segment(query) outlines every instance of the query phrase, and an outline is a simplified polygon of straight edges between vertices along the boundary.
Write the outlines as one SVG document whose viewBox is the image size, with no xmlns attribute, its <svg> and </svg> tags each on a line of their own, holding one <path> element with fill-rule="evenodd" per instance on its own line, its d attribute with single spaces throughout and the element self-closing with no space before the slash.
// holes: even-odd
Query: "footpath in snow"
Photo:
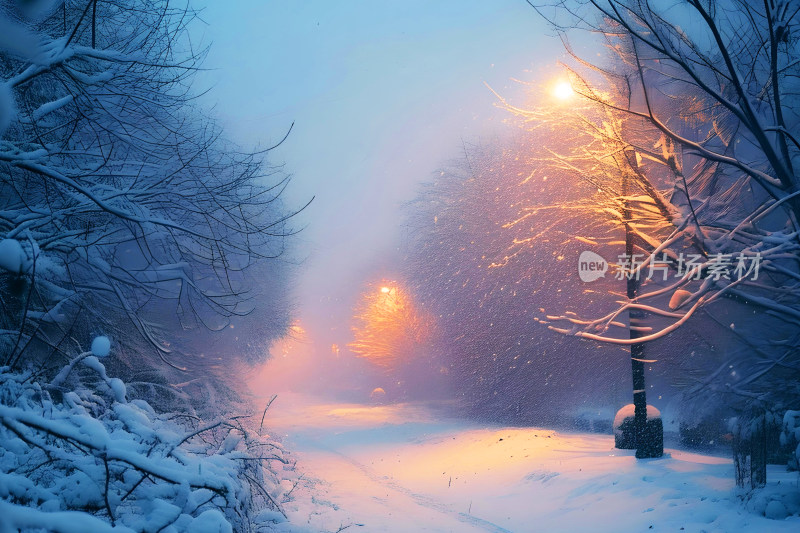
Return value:
<svg viewBox="0 0 800 533">
<path fill-rule="evenodd" d="M 776 521 L 746 511 L 736 500 L 730 459 L 667 449 L 663 459 L 636 460 L 632 451 L 615 450 L 612 435 L 567 433 L 535 428 L 482 427 L 462 421 L 436 419 L 428 409 L 418 405 L 366 406 L 321 403 L 311 398 L 282 393 L 267 413 L 270 427 L 282 436 L 295 456 L 304 480 L 285 507 L 294 531 L 399 532 L 552 532 L 566 531 L 621 532 L 795 532 L 800 531 L 800 516 Z M 769 483 L 798 484 L 798 475 L 771 466 Z"/>
</svg>

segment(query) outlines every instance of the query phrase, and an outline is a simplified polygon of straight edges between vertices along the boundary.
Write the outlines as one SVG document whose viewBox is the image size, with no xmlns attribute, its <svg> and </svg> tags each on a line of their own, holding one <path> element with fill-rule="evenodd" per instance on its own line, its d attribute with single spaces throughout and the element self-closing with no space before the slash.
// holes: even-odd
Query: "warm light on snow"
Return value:
<svg viewBox="0 0 800 533">
<path fill-rule="evenodd" d="M 323 481 L 315 492 L 297 488 L 289 516 L 291 522 L 308 524 L 320 531 L 342 523 L 360 523 L 365 530 L 404 533 L 408 531 L 530 531 L 530 521 L 535 518 L 538 531 L 713 531 L 791 531 L 797 527 L 797 519 L 769 520 L 761 514 L 742 514 L 733 494 L 732 464 L 728 458 L 669 449 L 663 458 L 641 462 L 635 459 L 633 450 L 615 450 L 612 435 L 569 433 L 539 428 L 488 427 L 463 420 L 444 419 L 417 403 L 370 406 L 318 402 L 307 396 L 286 394 L 269 416 L 274 428 L 291 437 L 299 464 Z M 797 474 L 771 469 L 771 491 L 793 481 Z M 326 503 L 320 507 L 313 498 L 321 498 Z"/>
</svg>

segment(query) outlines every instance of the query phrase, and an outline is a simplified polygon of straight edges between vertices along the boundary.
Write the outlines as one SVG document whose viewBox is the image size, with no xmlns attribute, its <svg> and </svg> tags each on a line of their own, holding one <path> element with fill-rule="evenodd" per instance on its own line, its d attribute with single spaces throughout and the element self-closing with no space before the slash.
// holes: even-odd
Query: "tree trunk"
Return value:
<svg viewBox="0 0 800 533">
<path fill-rule="evenodd" d="M 746 427 L 741 427 L 734 433 L 733 446 L 733 452 L 736 481 L 737 486 L 746 490 L 751 490 L 759 487 L 763 487 L 766 483 L 767 436 L 765 418 L 763 414 L 753 418 L 748 418 L 741 423 Z"/>
</svg>

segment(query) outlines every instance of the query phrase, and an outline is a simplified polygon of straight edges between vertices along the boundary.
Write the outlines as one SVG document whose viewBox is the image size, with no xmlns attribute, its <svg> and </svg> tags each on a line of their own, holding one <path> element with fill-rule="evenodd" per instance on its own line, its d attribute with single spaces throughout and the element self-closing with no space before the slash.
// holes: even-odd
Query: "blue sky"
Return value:
<svg viewBox="0 0 800 533">
<path fill-rule="evenodd" d="M 352 296 L 371 273 L 391 271 L 385 260 L 399 245 L 400 206 L 412 198 L 419 182 L 431 177 L 438 166 L 459 155 L 463 143 L 506 133 L 505 113 L 493 106 L 496 99 L 485 84 L 507 96 L 524 98 L 524 87 L 511 79 L 540 80 L 556 75 L 563 48 L 525 0 L 445 1 L 266 1 L 208 2 L 201 15 L 207 25 L 197 28 L 198 39 L 213 46 L 197 86 L 213 88 L 205 97 L 226 129 L 227 135 L 245 147 L 270 147 L 295 123 L 291 136 L 270 158 L 296 176 L 287 197 L 296 206 L 315 196 L 316 200 L 297 220 L 307 226 L 298 242 L 304 259 L 297 291 L 300 319 L 321 331 L 329 318 L 346 318 Z M 345 331 L 340 327 L 336 333 L 346 345 Z"/>
</svg>

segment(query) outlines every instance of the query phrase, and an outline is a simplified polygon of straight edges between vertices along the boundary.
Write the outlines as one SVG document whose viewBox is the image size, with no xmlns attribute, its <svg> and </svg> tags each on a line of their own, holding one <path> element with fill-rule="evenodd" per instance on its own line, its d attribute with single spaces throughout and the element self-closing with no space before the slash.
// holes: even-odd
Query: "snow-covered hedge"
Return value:
<svg viewBox="0 0 800 533">
<path fill-rule="evenodd" d="M 79 356 L 49 384 L 38 384 L 30 373 L 11 373 L 7 367 L 0 370 L 0 531 L 102 532 L 107 531 L 220 532 L 261 530 L 284 520 L 283 512 L 271 495 L 281 490 L 277 476 L 269 472 L 268 465 L 289 465 L 280 446 L 246 429 L 243 419 L 220 420 L 206 425 L 186 415 L 159 416 L 146 401 L 127 399 L 124 382 L 107 376 L 104 366 L 90 351 Z"/>
</svg>

